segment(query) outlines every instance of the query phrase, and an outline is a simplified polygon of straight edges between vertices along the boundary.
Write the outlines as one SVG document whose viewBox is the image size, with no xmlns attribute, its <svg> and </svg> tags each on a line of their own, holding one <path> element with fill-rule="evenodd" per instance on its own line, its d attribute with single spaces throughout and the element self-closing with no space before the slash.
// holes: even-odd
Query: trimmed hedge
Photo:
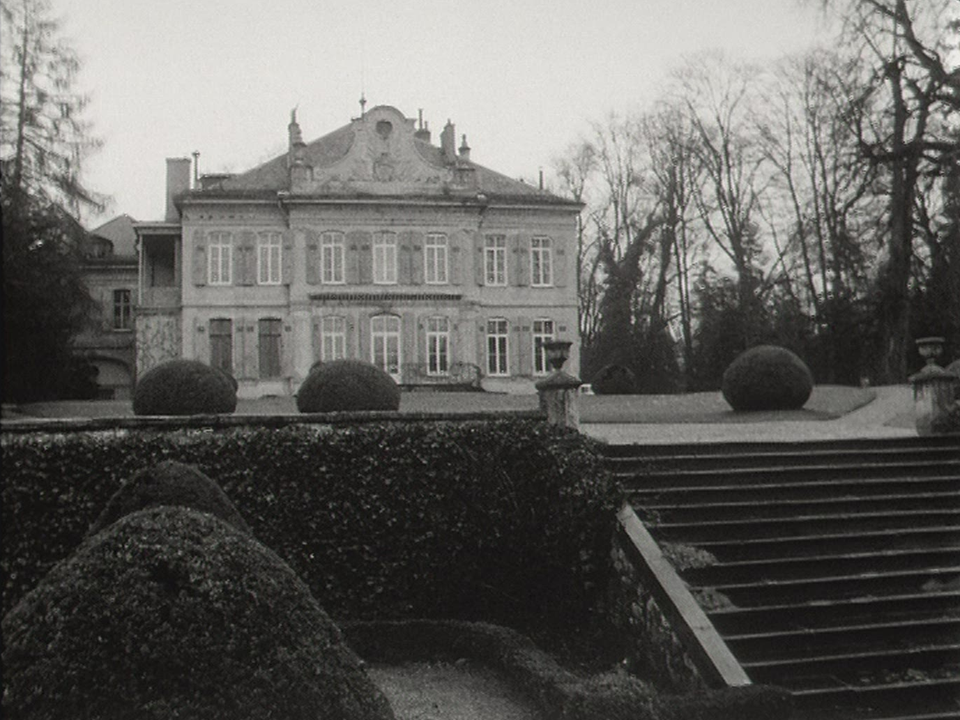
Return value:
<svg viewBox="0 0 960 720">
<path fill-rule="evenodd" d="M 391 720 L 394 716 L 387 700 L 369 678 L 337 628 L 293 571 L 270 550 L 212 515 L 182 508 L 160 507 L 128 515 L 81 545 L 77 552 L 54 569 L 3 620 L 4 712 L 7 718 L 161 718 L 190 717 L 244 719 L 337 717 L 346 720 Z"/>
<path fill-rule="evenodd" d="M 88 535 L 95 534 L 127 514 L 158 506 L 173 506 L 189 508 L 211 514 L 226 522 L 241 532 L 250 533 L 250 529 L 220 487 L 195 467 L 175 461 L 167 460 L 139 472 L 117 490 L 109 500 L 106 506 L 89 530 Z"/>
<path fill-rule="evenodd" d="M 398 410 L 400 403 L 400 389 L 392 377 L 378 367 L 363 361 L 352 359 L 343 359 L 330 362 L 315 364 L 297 392 L 296 399 L 299 413 L 318 413 L 343 411 Z"/>
<path fill-rule="evenodd" d="M 621 497 L 616 484 L 603 469 L 593 441 L 535 420 L 510 420 L 428 423 L 389 423 L 322 430 L 314 427 L 151 433 L 4 436 L 3 536 L 4 608 L 9 608 L 59 560 L 70 554 L 121 482 L 143 468 L 169 458 L 195 465 L 222 487 L 259 539 L 292 565 L 330 614 L 340 618 L 445 617 L 499 622 L 522 629 L 538 623 L 569 625 L 588 616 L 604 580 L 610 536 Z"/>
<path fill-rule="evenodd" d="M 233 377 L 200 361 L 177 359 L 159 364 L 140 377 L 135 386 L 132 403 L 134 415 L 170 415 L 177 416 L 207 414 L 229 414 L 235 411 L 237 403 L 237 383 Z"/>
<path fill-rule="evenodd" d="M 810 397 L 813 387 L 813 377 L 808 367 L 797 355 L 785 348 L 769 345 L 760 345 L 749 349 L 737 357 L 724 372 L 722 383 L 722 395 L 735 411 L 778 410 L 801 409 Z"/>
<path fill-rule="evenodd" d="M 636 377 L 632 370 L 626 366 L 615 364 L 605 366 L 598 371 L 591 382 L 591 388 L 594 394 L 601 395 L 613 395 L 636 394 L 638 388 Z"/>
</svg>

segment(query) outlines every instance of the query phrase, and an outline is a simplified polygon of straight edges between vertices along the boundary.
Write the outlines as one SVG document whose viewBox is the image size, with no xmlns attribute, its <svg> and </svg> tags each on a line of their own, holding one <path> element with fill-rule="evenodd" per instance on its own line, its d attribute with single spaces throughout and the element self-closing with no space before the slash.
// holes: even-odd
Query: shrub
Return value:
<svg viewBox="0 0 960 720">
<path fill-rule="evenodd" d="M 592 391 L 598 395 L 636 394 L 637 390 L 637 382 L 634 373 L 626 366 L 615 364 L 605 366 L 598 371 L 591 382 Z"/>
<path fill-rule="evenodd" d="M 813 389 L 813 378 L 805 363 L 796 355 L 787 349 L 777 346 L 761 345 L 749 349 L 736 358 L 724 372 L 722 386 L 723 396 L 735 411 L 800 409 L 807 402 Z"/>
<path fill-rule="evenodd" d="M 250 529 L 229 499 L 218 485 L 195 467 L 174 461 L 165 461 L 137 473 L 113 494 L 104 509 L 89 530 L 88 535 L 95 534 L 127 514 L 157 506 L 175 506 L 189 508 L 214 515 L 242 532 L 250 533 Z"/>
<path fill-rule="evenodd" d="M 71 553 L 121 483 L 143 468 L 171 458 L 194 465 L 218 482 L 257 536 L 295 569 L 330 613 L 341 618 L 455 617 L 498 622 L 520 628 L 542 622 L 546 627 L 565 627 L 587 616 L 605 580 L 610 535 L 621 495 L 601 463 L 596 443 L 572 431 L 564 431 L 533 420 L 503 419 L 465 422 L 393 422 L 320 430 L 310 426 L 182 432 L 128 431 L 120 435 L 3 436 L 4 480 L 1 524 L 4 607 L 9 608 L 59 560 Z"/>
<path fill-rule="evenodd" d="M 133 410 L 135 415 L 172 415 L 227 414 L 235 412 L 237 400 L 233 379 L 225 373 L 198 361 L 177 359 L 165 362 L 146 372 L 138 381 L 134 389 Z"/>
<path fill-rule="evenodd" d="M 375 410 L 398 410 L 400 402 L 400 391 L 395 381 L 385 372 L 372 364 L 352 359 L 345 359 L 315 365 L 301 385 L 297 394 L 297 407 L 301 413 Z"/>
<path fill-rule="evenodd" d="M 357 720 L 385 720 L 394 717 L 387 700 L 368 678 L 355 654 L 346 646 L 340 632 L 290 568 L 270 550 L 210 515 L 166 506 L 129 515 L 87 541 L 17 605 L 3 620 L 4 710 L 8 718 L 110 717 L 303 718 L 334 717 Z"/>
</svg>

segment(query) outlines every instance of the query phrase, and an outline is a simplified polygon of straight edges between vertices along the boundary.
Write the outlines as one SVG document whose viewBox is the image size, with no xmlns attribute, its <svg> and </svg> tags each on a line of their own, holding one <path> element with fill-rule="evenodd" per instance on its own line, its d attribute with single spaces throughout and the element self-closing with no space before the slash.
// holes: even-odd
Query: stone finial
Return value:
<svg viewBox="0 0 960 720">
<path fill-rule="evenodd" d="M 467 143 L 466 135 L 464 133 L 462 136 L 462 142 L 459 148 L 459 156 L 461 160 L 468 161 L 470 160 L 470 148 Z"/>
</svg>

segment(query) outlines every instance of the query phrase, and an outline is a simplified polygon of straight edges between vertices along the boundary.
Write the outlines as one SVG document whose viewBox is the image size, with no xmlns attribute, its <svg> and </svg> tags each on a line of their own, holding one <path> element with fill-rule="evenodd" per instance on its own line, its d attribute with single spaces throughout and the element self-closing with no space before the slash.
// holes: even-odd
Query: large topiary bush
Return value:
<svg viewBox="0 0 960 720">
<path fill-rule="evenodd" d="M 170 415 L 229 414 L 235 411 L 237 403 L 235 380 L 225 373 L 198 361 L 178 359 L 165 362 L 146 372 L 136 383 L 133 399 L 133 410 L 135 415 Z"/>
<path fill-rule="evenodd" d="M 605 366 L 598 371 L 592 380 L 591 387 L 595 395 L 610 395 L 633 394 L 637 393 L 637 383 L 635 374 L 628 367 L 616 364 L 611 364 Z"/>
<path fill-rule="evenodd" d="M 117 490 L 109 500 L 106 506 L 89 530 L 88 534 L 95 534 L 124 516 L 134 512 L 160 506 L 171 506 L 184 507 L 212 514 L 242 532 L 249 533 L 250 529 L 231 501 L 216 483 L 193 466 L 174 461 L 165 461 L 139 472 Z"/>
<path fill-rule="evenodd" d="M 315 365 L 298 390 L 297 397 L 297 409 L 303 413 L 374 410 L 398 410 L 400 402 L 400 390 L 393 378 L 376 366 L 359 360 L 345 359 Z"/>
<path fill-rule="evenodd" d="M 385 697 L 373 684 L 337 628 L 288 565 L 263 545 L 210 515 L 181 508 L 163 507 L 131 514 L 86 541 L 73 556 L 54 568 L 3 620 L 4 713 L 7 718 L 221 718 L 235 720 L 270 718 L 301 719 L 387 720 L 394 716 Z"/>
<path fill-rule="evenodd" d="M 761 345 L 749 349 L 736 358 L 724 372 L 722 383 L 722 394 L 734 410 L 742 411 L 801 409 L 811 395 L 813 387 L 813 377 L 807 366 L 797 355 L 783 347 L 767 345 Z"/>
</svg>

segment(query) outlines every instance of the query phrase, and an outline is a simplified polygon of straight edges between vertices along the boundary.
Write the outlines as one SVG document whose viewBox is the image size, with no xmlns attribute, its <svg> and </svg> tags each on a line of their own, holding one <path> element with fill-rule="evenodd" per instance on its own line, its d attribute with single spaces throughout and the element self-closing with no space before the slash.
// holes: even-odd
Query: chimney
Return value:
<svg viewBox="0 0 960 720">
<path fill-rule="evenodd" d="M 470 148 L 467 144 L 466 136 L 464 133 L 462 136 L 462 142 L 459 148 L 459 156 L 461 160 L 466 161 L 470 161 Z"/>
<path fill-rule="evenodd" d="M 449 119 L 441 134 L 441 149 L 445 160 L 449 163 L 454 163 L 456 160 L 455 135 L 455 127 Z"/>
<path fill-rule="evenodd" d="M 180 221 L 180 215 L 175 203 L 176 198 L 190 190 L 191 164 L 190 158 L 166 158 L 166 196 L 165 221 L 173 223 Z"/>
<path fill-rule="evenodd" d="M 300 127 L 297 121 L 296 108 L 291 111 L 291 119 L 288 128 L 288 135 L 289 139 L 288 150 L 288 166 L 292 165 L 294 160 L 297 155 L 297 150 L 306 146 L 303 141 Z"/>
<path fill-rule="evenodd" d="M 423 109 L 418 109 L 418 127 L 413 136 L 417 139 L 429 143 L 431 139 L 428 124 L 423 122 Z"/>
</svg>

